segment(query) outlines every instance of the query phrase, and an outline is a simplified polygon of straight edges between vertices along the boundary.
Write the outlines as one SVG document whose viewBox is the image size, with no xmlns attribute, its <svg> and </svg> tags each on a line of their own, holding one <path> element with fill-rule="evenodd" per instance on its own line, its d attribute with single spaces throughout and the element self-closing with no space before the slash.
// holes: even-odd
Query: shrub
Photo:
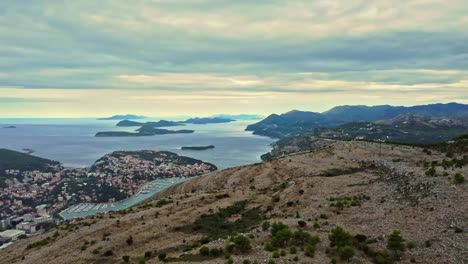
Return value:
<svg viewBox="0 0 468 264">
<path fill-rule="evenodd" d="M 330 244 L 331 248 L 336 246 L 337 248 L 345 246 L 351 245 L 351 238 L 352 238 L 351 234 L 345 231 L 342 227 L 338 226 L 337 227 L 333 229 L 329 235 Z"/>
<path fill-rule="evenodd" d="M 296 261 L 296 263 L 299 259 L 298 255 L 297 257 L 296 255 L 293 259 L 293 261 Z"/>
<path fill-rule="evenodd" d="M 263 221 L 262 225 L 262 229 L 263 231 L 267 231 L 270 227 L 270 222 L 268 221 Z"/>
<path fill-rule="evenodd" d="M 165 261 L 167 256 L 166 253 L 159 253 L 158 255 L 158 259 L 162 261 Z"/>
<path fill-rule="evenodd" d="M 132 245 L 133 243 L 133 237 L 131 236 L 128 237 L 130 238 L 127 238 L 126 242 L 128 245 Z"/>
<path fill-rule="evenodd" d="M 212 248 L 210 251 L 210 255 L 214 257 L 219 257 L 223 252 L 224 251 L 220 248 Z"/>
<path fill-rule="evenodd" d="M 412 249 L 416 246 L 415 245 L 413 241 L 408 241 L 410 242 L 407 242 L 406 246 L 408 249 Z"/>
<path fill-rule="evenodd" d="M 144 256 L 146 259 L 151 258 L 152 254 L 152 252 L 150 251 L 146 251 L 144 255 Z"/>
<path fill-rule="evenodd" d="M 249 259 L 248 261 L 247 259 L 243 261 L 243 264 L 250 264 L 251 263 Z"/>
<path fill-rule="evenodd" d="M 241 252 L 244 253 L 250 250 L 251 248 L 250 242 L 248 238 L 242 235 L 237 235 L 239 236 L 234 237 L 233 241 L 236 249 L 237 249 Z"/>
<path fill-rule="evenodd" d="M 113 251 L 112 250 L 108 250 L 106 251 L 105 251 L 103 255 L 107 257 L 113 256 Z"/>
<path fill-rule="evenodd" d="M 273 253 L 272 257 L 275 258 L 279 258 L 280 256 L 279 252 L 277 251 L 273 252 Z"/>
<path fill-rule="evenodd" d="M 400 232 L 396 230 L 394 230 L 389 236 L 387 242 L 387 248 L 391 250 L 398 251 L 404 251 L 405 247 L 405 243 L 404 245 L 405 240 L 400 234 Z"/>
<path fill-rule="evenodd" d="M 433 167 L 432 167 L 426 171 L 425 174 L 428 176 L 435 176 L 436 172 L 435 168 Z"/>
<path fill-rule="evenodd" d="M 454 176 L 454 180 L 456 184 L 462 184 L 465 180 L 463 176 L 459 173 L 456 173 Z"/>
<path fill-rule="evenodd" d="M 297 252 L 297 248 L 293 246 L 293 248 L 292 246 L 289 250 L 290 254 L 296 254 Z"/>
<path fill-rule="evenodd" d="M 305 255 L 309 257 L 314 257 L 315 251 L 315 246 L 314 246 L 310 244 L 309 244 L 305 247 L 304 251 Z"/>
<path fill-rule="evenodd" d="M 328 216 L 325 214 L 320 214 L 319 218 L 320 217 L 322 219 L 328 219 Z"/>
<path fill-rule="evenodd" d="M 201 248 L 200 249 L 199 251 L 200 255 L 205 256 L 209 256 L 210 254 L 210 249 L 207 247 L 205 246 Z"/>
<path fill-rule="evenodd" d="M 302 228 L 303 228 L 308 224 L 304 221 L 300 220 L 299 222 L 298 220 L 298 225 Z"/>
<path fill-rule="evenodd" d="M 281 256 L 286 256 L 286 254 L 287 254 L 285 250 L 281 250 L 280 253 Z"/>
<path fill-rule="evenodd" d="M 352 247 L 348 245 L 341 247 L 338 248 L 338 255 L 339 255 L 341 259 L 345 260 L 349 260 L 352 256 L 353 257 L 355 253 Z"/>
<path fill-rule="evenodd" d="M 124 263 L 128 263 L 130 259 L 130 256 L 126 255 L 121 257 L 123 258 L 122 259 Z"/>
</svg>

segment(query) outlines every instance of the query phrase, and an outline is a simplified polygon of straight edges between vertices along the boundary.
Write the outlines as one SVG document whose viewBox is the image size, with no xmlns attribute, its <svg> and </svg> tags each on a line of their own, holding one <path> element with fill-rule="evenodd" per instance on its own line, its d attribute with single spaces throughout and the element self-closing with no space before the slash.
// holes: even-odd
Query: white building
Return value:
<svg viewBox="0 0 468 264">
<path fill-rule="evenodd" d="M 11 239 L 13 241 L 18 239 L 21 235 L 25 235 L 26 233 L 25 231 L 21 230 L 16 230 L 12 229 L 10 230 L 6 230 L 2 232 L 0 232 L 0 237 L 6 238 L 7 239 Z"/>
</svg>

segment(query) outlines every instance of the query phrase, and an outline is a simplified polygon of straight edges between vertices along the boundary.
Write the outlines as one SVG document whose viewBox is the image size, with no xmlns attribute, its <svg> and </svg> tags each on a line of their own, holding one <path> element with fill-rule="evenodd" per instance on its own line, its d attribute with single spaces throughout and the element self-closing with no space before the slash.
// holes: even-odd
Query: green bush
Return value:
<svg viewBox="0 0 468 264">
<path fill-rule="evenodd" d="M 454 176 L 454 180 L 456 184 L 462 184 L 465 180 L 463 176 L 459 173 L 456 173 Z"/>
<path fill-rule="evenodd" d="M 352 238 L 351 234 L 345 231 L 342 227 L 338 226 L 336 228 L 332 229 L 330 235 L 329 233 L 330 246 L 339 248 L 340 247 L 347 246 L 351 245 L 352 239 Z"/>
<path fill-rule="evenodd" d="M 314 246 L 310 244 L 309 244 L 305 247 L 304 251 L 305 255 L 309 257 L 314 257 L 315 253 L 315 246 Z"/>
<path fill-rule="evenodd" d="M 405 247 L 405 243 L 404 245 L 405 239 L 399 234 L 401 233 L 397 230 L 395 230 L 388 236 L 387 243 L 387 248 L 391 250 L 398 251 L 404 251 Z"/>
<path fill-rule="evenodd" d="M 296 254 L 297 252 L 297 248 L 293 246 L 293 248 L 292 246 L 289 250 L 290 254 Z"/>
<path fill-rule="evenodd" d="M 251 249 L 250 240 L 246 237 L 242 235 L 237 235 L 239 236 L 234 237 L 233 241 L 236 249 L 243 253 L 244 253 L 250 250 Z"/>
<path fill-rule="evenodd" d="M 199 251 L 200 255 L 205 256 L 209 256 L 210 254 L 210 249 L 207 247 L 205 246 L 201 248 L 200 249 Z"/>
<path fill-rule="evenodd" d="M 166 253 L 159 253 L 158 255 L 158 259 L 162 261 L 165 261 L 167 256 Z"/>
<path fill-rule="evenodd" d="M 338 248 L 338 254 L 342 260 L 348 260 L 355 255 L 355 253 L 352 247 L 348 245 L 341 247 Z"/>
<path fill-rule="evenodd" d="M 270 226 L 270 222 L 268 221 L 263 221 L 262 226 L 262 230 L 265 231 L 269 230 Z"/>
<path fill-rule="evenodd" d="M 218 257 L 222 255 L 223 251 L 221 248 L 212 248 L 210 251 L 210 255 L 214 257 Z"/>
</svg>

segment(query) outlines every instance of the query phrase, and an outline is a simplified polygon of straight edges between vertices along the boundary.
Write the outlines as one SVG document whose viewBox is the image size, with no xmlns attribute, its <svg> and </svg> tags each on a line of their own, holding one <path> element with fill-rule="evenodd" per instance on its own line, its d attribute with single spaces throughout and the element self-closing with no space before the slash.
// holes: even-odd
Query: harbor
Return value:
<svg viewBox="0 0 468 264">
<path fill-rule="evenodd" d="M 123 200 L 117 202 L 111 203 L 82 203 L 74 205 L 60 212 L 59 215 L 66 220 L 74 219 L 78 218 L 82 218 L 100 213 L 108 213 L 112 211 L 118 211 L 126 209 L 144 200 L 149 198 L 155 194 L 161 191 L 174 185 L 183 182 L 189 178 L 169 178 L 167 179 L 158 179 L 154 181 L 148 183 L 143 186 L 138 193 L 133 196 Z"/>
</svg>

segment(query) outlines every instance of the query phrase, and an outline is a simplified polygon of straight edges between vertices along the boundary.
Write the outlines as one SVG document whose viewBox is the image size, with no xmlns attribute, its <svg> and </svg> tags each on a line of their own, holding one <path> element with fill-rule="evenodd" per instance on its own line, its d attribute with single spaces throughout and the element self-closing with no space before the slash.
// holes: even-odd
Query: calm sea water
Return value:
<svg viewBox="0 0 468 264">
<path fill-rule="evenodd" d="M 219 124 L 195 125 L 190 124 L 185 126 L 166 128 L 170 129 L 193 129 L 196 133 L 190 134 L 160 135 L 145 137 L 93 137 L 98 131 L 133 131 L 138 127 L 126 128 L 121 128 L 114 126 L 118 121 L 113 120 L 105 121 L 90 119 L 0 119 L 0 147 L 20 151 L 25 148 L 34 150 L 34 155 L 62 162 L 65 166 L 86 167 L 91 165 L 102 156 L 115 150 L 146 150 L 153 149 L 169 151 L 213 163 L 221 169 L 225 168 L 254 163 L 260 161 L 260 155 L 270 151 L 270 144 L 275 140 L 265 137 L 253 135 L 249 132 L 243 131 L 247 125 L 257 121 L 241 121 Z M 215 149 L 196 151 L 181 150 L 181 146 L 202 146 L 205 145 L 214 145 Z M 13 129 L 2 128 L 9 125 L 17 126 Z M 141 120 L 144 121 L 156 121 L 159 119 Z"/>
</svg>

